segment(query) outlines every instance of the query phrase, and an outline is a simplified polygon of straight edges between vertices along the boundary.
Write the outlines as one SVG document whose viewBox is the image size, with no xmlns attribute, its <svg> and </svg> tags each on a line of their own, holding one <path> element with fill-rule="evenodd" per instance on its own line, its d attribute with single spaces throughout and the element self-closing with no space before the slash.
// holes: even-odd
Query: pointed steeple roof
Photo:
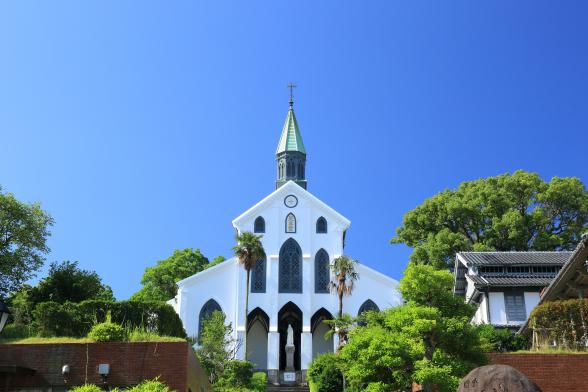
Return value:
<svg viewBox="0 0 588 392">
<path fill-rule="evenodd" d="M 302 139 L 297 121 L 293 109 L 293 102 L 290 100 L 290 107 L 283 128 L 278 146 L 276 151 L 276 155 L 287 151 L 295 151 L 306 155 L 306 151 Z"/>
</svg>

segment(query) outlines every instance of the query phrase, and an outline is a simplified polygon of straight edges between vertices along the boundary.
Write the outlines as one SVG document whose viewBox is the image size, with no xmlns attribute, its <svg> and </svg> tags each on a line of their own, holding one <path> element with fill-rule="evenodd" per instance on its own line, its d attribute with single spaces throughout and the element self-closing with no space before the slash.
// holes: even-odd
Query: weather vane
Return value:
<svg viewBox="0 0 588 392">
<path fill-rule="evenodd" d="M 289 83 L 287 87 L 289 88 L 290 92 L 290 106 L 293 106 L 293 89 L 297 87 L 295 84 L 291 83 Z"/>
</svg>

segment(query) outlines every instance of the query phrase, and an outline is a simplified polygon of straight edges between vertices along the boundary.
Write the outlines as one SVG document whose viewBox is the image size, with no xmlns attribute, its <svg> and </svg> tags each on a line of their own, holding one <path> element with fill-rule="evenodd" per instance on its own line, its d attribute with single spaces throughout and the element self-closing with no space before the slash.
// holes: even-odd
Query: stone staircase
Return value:
<svg viewBox="0 0 588 392">
<path fill-rule="evenodd" d="M 279 386 L 273 385 L 268 385 L 266 391 L 269 392 L 308 392 L 311 390 L 306 386 L 289 386 L 283 385 Z"/>
</svg>

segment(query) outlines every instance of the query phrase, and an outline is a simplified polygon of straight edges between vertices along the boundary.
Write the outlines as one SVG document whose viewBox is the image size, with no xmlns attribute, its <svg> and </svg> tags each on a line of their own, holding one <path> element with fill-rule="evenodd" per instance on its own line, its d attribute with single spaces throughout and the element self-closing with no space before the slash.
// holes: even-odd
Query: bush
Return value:
<svg viewBox="0 0 588 392">
<path fill-rule="evenodd" d="M 544 346 L 548 346 L 555 342 L 557 346 L 570 349 L 579 350 L 586 350 L 588 343 L 588 299 L 570 299 L 572 300 L 546 302 L 536 307 L 531 314 L 529 324 L 535 331 L 537 340 L 533 345 Z"/>
<path fill-rule="evenodd" d="M 170 392 L 170 388 L 168 386 L 161 382 L 156 378 L 152 380 L 145 380 L 139 384 L 127 390 L 129 392 Z"/>
<path fill-rule="evenodd" d="M 230 360 L 226 365 L 220 380 L 219 381 L 220 386 L 225 386 L 247 388 L 251 385 L 253 374 L 253 363 L 247 361 L 237 360 Z"/>
<path fill-rule="evenodd" d="M 257 392 L 262 392 L 266 391 L 267 383 L 267 377 L 265 373 L 263 372 L 255 372 L 252 377 L 251 382 L 251 389 Z"/>
<path fill-rule="evenodd" d="M 23 339 L 28 338 L 35 335 L 34 329 L 29 325 L 22 325 L 14 323 L 5 325 L 0 336 L 0 339 L 6 340 L 15 339 Z"/>
<path fill-rule="evenodd" d="M 312 362 L 308 370 L 308 378 L 312 383 L 317 392 L 339 392 L 343 390 L 343 376 L 339 366 L 339 358 L 334 353 L 327 353 L 317 356 Z"/>
<path fill-rule="evenodd" d="M 94 325 L 91 330 L 88 334 L 88 338 L 94 341 L 98 342 L 102 342 L 123 341 L 127 340 L 127 332 L 124 328 L 119 325 L 109 322 L 106 322 Z"/>
<path fill-rule="evenodd" d="M 496 328 L 493 326 L 488 324 L 484 324 L 477 327 L 482 346 L 485 352 L 504 352 L 524 350 L 529 348 L 529 344 L 528 340 L 525 336 L 512 332 L 505 328 Z"/>
<path fill-rule="evenodd" d="M 85 385 L 74 387 L 68 390 L 70 392 L 103 392 L 101 388 L 93 384 L 85 384 Z"/>
<path fill-rule="evenodd" d="M 60 304 L 53 302 L 45 302 L 37 305 L 33 312 L 34 327 L 40 336 L 60 336 L 83 337 L 87 335 L 94 324 L 106 322 L 107 314 L 111 314 L 111 322 L 133 329 L 138 328 L 163 336 L 186 338 L 182 323 L 179 317 L 170 305 L 158 302 L 123 301 L 117 302 L 94 300 L 89 300 L 78 303 L 68 303 Z"/>
</svg>

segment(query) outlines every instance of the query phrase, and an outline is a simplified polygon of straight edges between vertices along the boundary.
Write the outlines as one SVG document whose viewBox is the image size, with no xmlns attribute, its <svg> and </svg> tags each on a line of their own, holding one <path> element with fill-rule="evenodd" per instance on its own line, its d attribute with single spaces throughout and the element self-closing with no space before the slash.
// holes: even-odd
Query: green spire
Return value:
<svg viewBox="0 0 588 392">
<path fill-rule="evenodd" d="M 284 152 L 291 151 L 299 152 L 306 155 L 306 151 L 302 139 L 297 121 L 293 109 L 293 102 L 290 100 L 290 107 L 283 128 L 278 146 L 276 151 L 276 155 Z"/>
</svg>

